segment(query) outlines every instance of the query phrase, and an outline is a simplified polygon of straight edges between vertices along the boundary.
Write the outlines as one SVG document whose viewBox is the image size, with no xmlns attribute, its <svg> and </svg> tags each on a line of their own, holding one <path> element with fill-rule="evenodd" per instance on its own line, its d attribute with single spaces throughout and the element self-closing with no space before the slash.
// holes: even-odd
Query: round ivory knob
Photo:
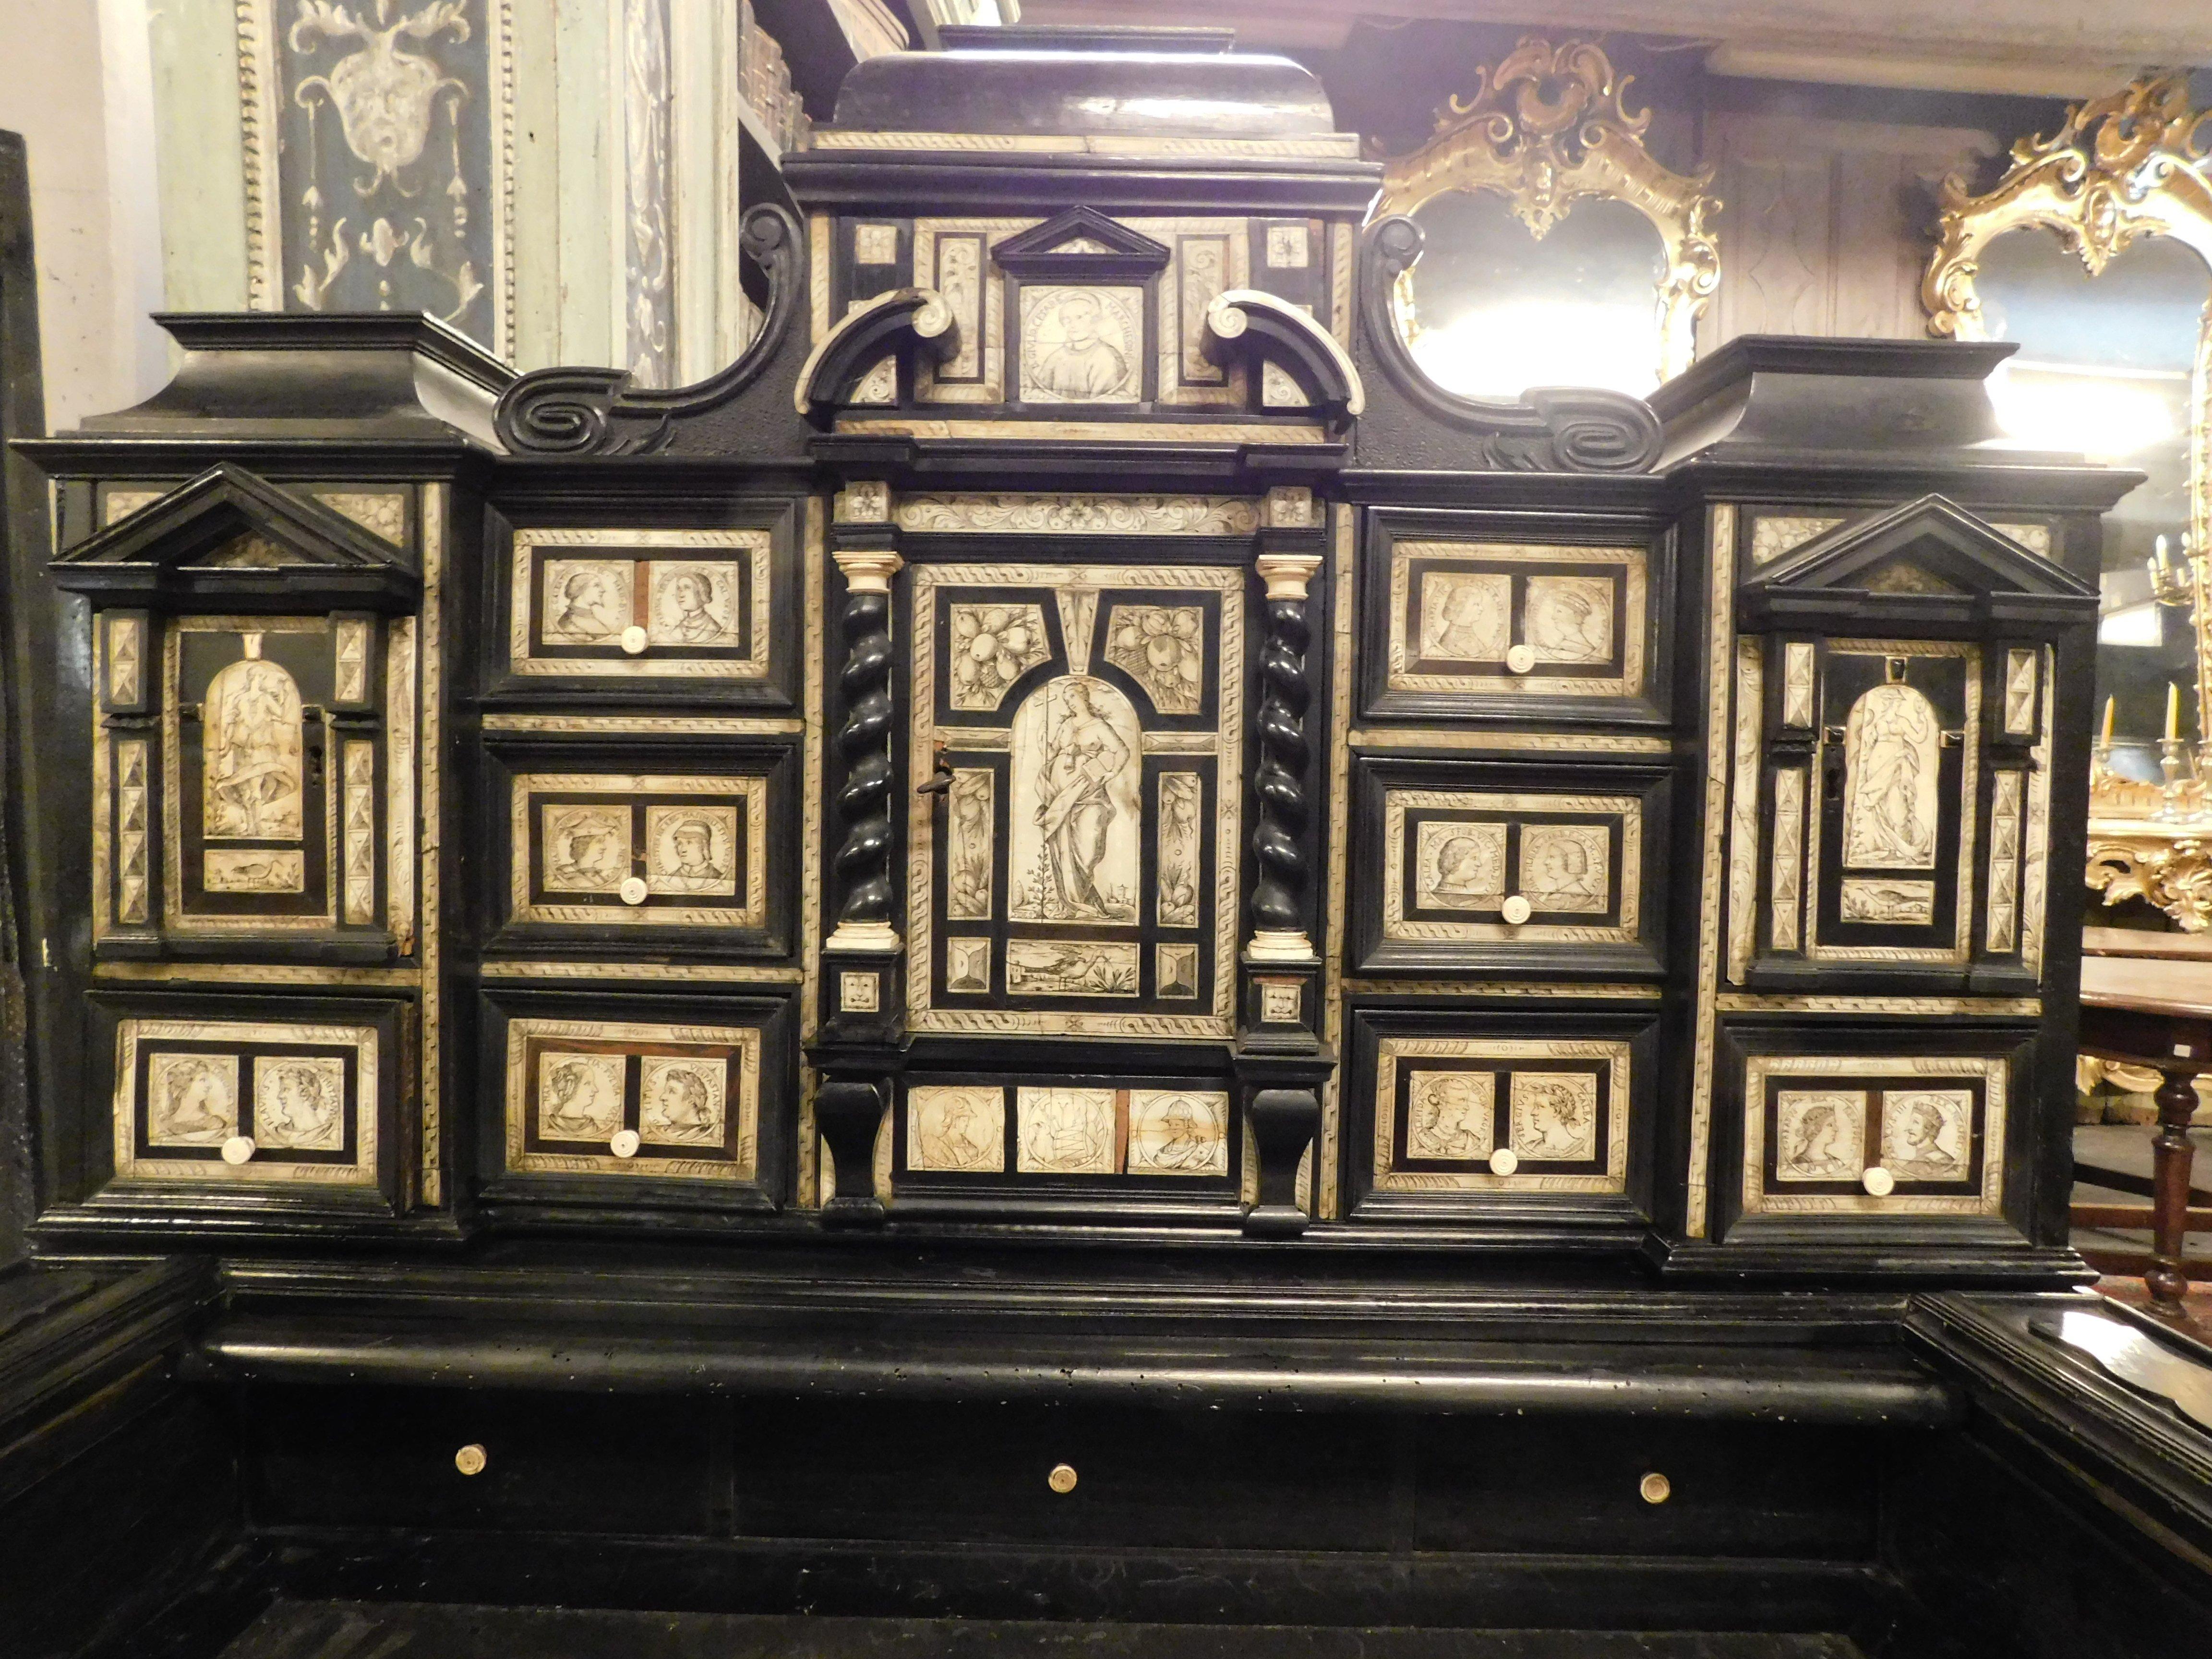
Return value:
<svg viewBox="0 0 2212 1659">
<path fill-rule="evenodd" d="M 1527 674 L 1532 671 L 1535 664 L 1535 655 L 1532 647 L 1525 643 L 1510 646 L 1505 658 L 1507 668 L 1514 674 Z"/>
<path fill-rule="evenodd" d="M 1643 1476 L 1638 1486 L 1639 1494 L 1645 1502 L 1655 1505 L 1665 1503 L 1671 1497 L 1671 1481 L 1662 1473 L 1652 1472 Z"/>
<path fill-rule="evenodd" d="M 1867 1168 L 1862 1176 L 1862 1182 L 1867 1193 L 1877 1198 L 1891 1194 L 1894 1186 L 1894 1178 L 1883 1166 L 1876 1165 Z"/>
<path fill-rule="evenodd" d="M 463 1476 L 474 1476 L 483 1472 L 487 1466 L 488 1459 L 485 1448 L 482 1444 L 471 1443 L 459 1449 L 454 1455 L 455 1467 Z"/>
<path fill-rule="evenodd" d="M 647 884 L 642 878 L 633 875 L 624 879 L 618 889 L 619 896 L 624 903 L 634 906 L 642 903 L 647 896 L 648 890 Z"/>
<path fill-rule="evenodd" d="M 621 647 L 626 653 L 635 655 L 641 653 L 647 647 L 648 641 L 647 631 L 641 625 L 633 624 L 624 629 L 620 637 Z"/>
<path fill-rule="evenodd" d="M 1057 1494 L 1065 1495 L 1073 1491 L 1078 1482 L 1078 1473 L 1072 1466 L 1063 1462 L 1054 1466 L 1048 1474 L 1048 1484 L 1051 1490 Z"/>
<path fill-rule="evenodd" d="M 1516 894 L 1505 897 L 1501 907 L 1501 917 L 1508 925 L 1519 926 L 1528 921 L 1532 913 L 1532 905 L 1523 895 Z"/>
<path fill-rule="evenodd" d="M 641 1138 L 636 1131 L 625 1128 L 616 1132 L 611 1139 L 610 1147 L 615 1156 L 623 1158 L 633 1158 L 640 1149 Z"/>
<path fill-rule="evenodd" d="M 221 1149 L 221 1156 L 226 1163 L 234 1165 L 242 1165 L 252 1158 L 256 1150 L 256 1143 L 250 1136 L 238 1135 L 230 1138 L 224 1142 Z"/>
<path fill-rule="evenodd" d="M 1510 1148 L 1498 1148 L 1490 1155 L 1489 1166 L 1492 1173 L 1500 1176 L 1511 1176 L 1518 1168 L 1518 1156 Z"/>
</svg>

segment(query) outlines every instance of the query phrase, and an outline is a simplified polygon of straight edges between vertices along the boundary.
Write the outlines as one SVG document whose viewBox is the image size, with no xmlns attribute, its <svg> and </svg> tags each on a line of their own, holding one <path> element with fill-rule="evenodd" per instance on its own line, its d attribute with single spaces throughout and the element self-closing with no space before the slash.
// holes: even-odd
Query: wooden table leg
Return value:
<svg viewBox="0 0 2212 1659">
<path fill-rule="evenodd" d="M 2198 1103 L 2193 1070 L 2162 1070 L 2162 1082 L 2154 1097 L 2159 1109 L 2158 1133 L 2154 1140 L 2153 1198 L 2153 1261 L 2144 1277 L 2154 1310 L 2174 1316 L 2185 1315 L 2188 1281 L 2183 1264 L 2193 1150 L 2187 1130 Z"/>
</svg>

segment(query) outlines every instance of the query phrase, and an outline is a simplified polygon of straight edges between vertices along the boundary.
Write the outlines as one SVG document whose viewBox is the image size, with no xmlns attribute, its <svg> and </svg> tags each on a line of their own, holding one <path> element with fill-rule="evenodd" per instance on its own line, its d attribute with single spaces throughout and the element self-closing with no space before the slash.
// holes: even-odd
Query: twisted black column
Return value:
<svg viewBox="0 0 2212 1659">
<path fill-rule="evenodd" d="M 836 801 L 847 830 L 835 860 L 841 896 L 837 927 L 823 947 L 830 951 L 896 949 L 897 937 L 891 923 L 893 824 L 890 817 L 893 646 L 890 635 L 890 578 L 902 564 L 896 553 L 870 550 L 835 555 L 849 583 L 842 623 L 848 650 L 840 680 L 847 714 L 837 743 L 847 772 Z"/>
<path fill-rule="evenodd" d="M 1256 723 L 1260 756 L 1254 783 L 1260 807 L 1250 842 L 1257 871 L 1251 903 L 1253 937 L 1248 955 L 1255 961 L 1305 961 L 1315 955 L 1305 922 L 1310 872 L 1304 845 L 1310 814 L 1305 781 L 1312 757 L 1304 723 L 1311 698 L 1304 660 L 1311 639 L 1307 617 L 1307 584 L 1320 562 L 1317 555 L 1274 554 L 1261 556 L 1258 568 L 1267 584 L 1267 633 L 1261 656 L 1261 693 Z"/>
</svg>

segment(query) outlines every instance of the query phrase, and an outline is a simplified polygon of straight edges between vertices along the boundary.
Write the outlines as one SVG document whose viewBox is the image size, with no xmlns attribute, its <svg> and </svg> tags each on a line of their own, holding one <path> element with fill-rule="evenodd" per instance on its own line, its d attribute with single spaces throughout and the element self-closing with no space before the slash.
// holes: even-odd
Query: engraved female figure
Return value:
<svg viewBox="0 0 2212 1659">
<path fill-rule="evenodd" d="M 1097 875 L 1118 811 L 1109 786 L 1132 758 L 1128 745 L 1109 723 L 1095 711 L 1089 682 L 1072 678 L 1058 690 L 1059 720 L 1048 723 L 1037 789 L 1036 822 L 1044 836 L 1041 871 L 1043 914 L 1054 920 L 1089 919 L 1127 920 L 1127 905 L 1110 902 L 1097 884 Z"/>
<path fill-rule="evenodd" d="M 204 709 L 204 831 L 210 837 L 296 841 L 302 836 L 301 706 L 298 690 L 289 672 L 258 655 L 258 638 L 254 635 L 249 656 L 219 671 L 210 685 Z"/>
<path fill-rule="evenodd" d="M 1925 868 L 1933 866 L 1936 854 L 1938 724 L 1933 708 L 1920 692 L 1899 682 L 1869 689 L 1853 706 L 1846 730 L 1845 864 L 1852 867 Z"/>
</svg>

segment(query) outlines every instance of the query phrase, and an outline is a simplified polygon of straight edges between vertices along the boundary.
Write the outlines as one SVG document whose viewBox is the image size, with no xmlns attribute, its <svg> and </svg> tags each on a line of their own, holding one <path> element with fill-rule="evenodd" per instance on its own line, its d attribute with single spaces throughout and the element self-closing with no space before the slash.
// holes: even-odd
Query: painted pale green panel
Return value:
<svg viewBox="0 0 2212 1659">
<path fill-rule="evenodd" d="M 172 310 L 246 310 L 248 294 L 242 128 L 235 0 L 149 0 L 147 9 L 155 106 L 155 141 L 162 229 L 165 302 Z"/>
<path fill-rule="evenodd" d="M 734 203 L 724 204 L 717 179 L 717 48 L 725 43 L 715 27 L 712 0 L 672 0 L 671 18 L 672 234 L 677 350 L 676 384 L 695 383 L 718 369 L 716 317 L 718 297 L 726 289 L 717 265 L 718 229 L 725 210 L 734 212 Z"/>
<path fill-rule="evenodd" d="M 513 195 L 515 319 L 512 355 L 517 367 L 525 371 L 563 362 L 561 331 L 560 109 L 557 100 L 557 34 L 556 9 L 549 6 L 525 3 L 512 13 L 514 154 Z"/>
<path fill-rule="evenodd" d="M 518 261 L 523 233 L 537 238 L 535 258 L 557 272 L 556 362 L 610 365 L 622 361 L 611 325 L 617 313 L 614 204 L 619 186 L 620 161 L 611 93 L 618 84 L 611 55 L 608 0 L 557 0 L 557 5 L 517 9 L 551 14 L 551 92 L 538 130 L 550 125 L 556 174 L 555 210 L 535 226 L 519 224 Z"/>
</svg>

